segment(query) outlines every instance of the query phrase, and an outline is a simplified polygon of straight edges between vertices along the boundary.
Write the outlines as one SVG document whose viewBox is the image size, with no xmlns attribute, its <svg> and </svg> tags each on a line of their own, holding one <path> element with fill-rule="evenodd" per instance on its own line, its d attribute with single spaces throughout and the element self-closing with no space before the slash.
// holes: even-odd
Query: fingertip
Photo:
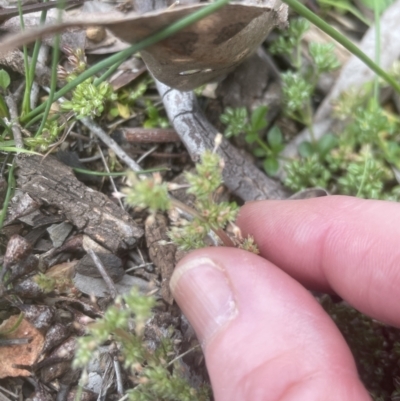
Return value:
<svg viewBox="0 0 400 401">
<path fill-rule="evenodd" d="M 245 234 L 251 234 L 260 248 L 261 255 L 272 262 L 308 288 L 326 292 L 335 292 L 360 311 L 392 325 L 400 325 L 400 306 L 396 301 L 400 278 L 398 263 L 400 259 L 400 248 L 398 244 L 399 233 L 400 205 L 394 202 L 367 200 L 343 196 L 330 196 L 304 200 L 262 201 L 246 204 L 241 210 L 237 223 Z"/>
<path fill-rule="evenodd" d="M 289 276 L 267 261 L 255 255 L 237 249 L 219 248 L 209 248 L 192 253 L 179 264 L 173 277 L 171 287 L 179 305 L 197 333 L 203 346 L 216 400 L 221 401 L 233 401 L 247 399 L 262 399 L 281 400 L 287 389 L 304 381 L 315 395 L 320 380 L 344 376 L 353 378 L 349 382 L 358 380 L 353 358 L 337 328 L 310 294 Z M 350 398 L 357 401 L 362 398 Z M 272 399 L 271 394 L 277 395 Z"/>
</svg>

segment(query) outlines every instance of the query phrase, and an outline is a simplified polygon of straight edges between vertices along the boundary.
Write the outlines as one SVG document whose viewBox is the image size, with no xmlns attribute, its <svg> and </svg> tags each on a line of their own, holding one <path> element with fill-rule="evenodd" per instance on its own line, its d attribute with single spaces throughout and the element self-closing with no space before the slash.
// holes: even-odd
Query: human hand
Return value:
<svg viewBox="0 0 400 401">
<path fill-rule="evenodd" d="M 394 326 L 400 326 L 400 303 L 398 297 L 400 282 L 400 224 L 400 206 L 396 203 L 362 200 L 339 195 L 305 200 L 251 202 L 242 208 L 237 223 L 244 233 L 253 235 L 260 249 L 261 257 L 238 249 L 222 248 L 209 248 L 192 252 L 178 264 L 171 281 L 171 286 L 175 299 L 194 328 L 202 345 L 216 401 L 359 401 L 370 400 L 368 393 L 359 380 L 351 352 L 332 320 L 304 287 L 337 294 L 363 313 Z"/>
</svg>

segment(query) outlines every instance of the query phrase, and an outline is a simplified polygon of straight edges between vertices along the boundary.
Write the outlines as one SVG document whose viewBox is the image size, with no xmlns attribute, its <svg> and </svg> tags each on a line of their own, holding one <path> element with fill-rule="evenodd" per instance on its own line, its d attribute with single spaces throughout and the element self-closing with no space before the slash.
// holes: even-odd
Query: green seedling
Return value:
<svg viewBox="0 0 400 401">
<path fill-rule="evenodd" d="M 154 105 L 150 100 L 146 100 L 146 113 L 148 117 L 144 122 L 143 126 L 145 127 L 143 128 L 156 128 L 158 127 L 163 128 L 167 128 L 170 126 L 169 121 L 167 118 L 163 117 L 160 116 L 158 108 L 154 106 Z"/>
<path fill-rule="evenodd" d="M 5 70 L 1 69 L 0 70 L 0 118 L 9 118 L 9 113 L 8 108 L 2 94 L 9 86 L 11 81 L 9 75 Z"/>
<path fill-rule="evenodd" d="M 267 133 L 267 141 L 263 140 L 260 133 L 267 127 L 266 115 L 268 110 L 266 106 L 261 106 L 254 110 L 249 118 L 246 108 L 226 108 L 220 119 L 226 126 L 224 134 L 227 138 L 238 136 L 243 134 L 247 143 L 257 145 L 252 149 L 255 156 L 263 159 L 263 167 L 267 174 L 272 175 L 276 174 L 279 168 L 279 153 L 284 149 L 283 140 L 283 136 L 280 130 L 277 126 L 273 126 Z"/>
<path fill-rule="evenodd" d="M 145 325 L 151 315 L 151 310 L 157 304 L 154 296 L 141 295 L 135 288 L 131 292 L 117 298 L 112 306 L 108 307 L 103 317 L 88 327 L 86 335 L 77 339 L 78 345 L 73 364 L 75 368 L 85 369 L 101 345 L 106 342 L 111 342 L 117 345 L 120 360 L 130 373 L 130 380 L 133 388 L 127 391 L 128 399 L 132 401 L 209 401 L 209 386 L 201 385 L 194 389 L 183 376 L 178 363 L 173 360 L 176 353 L 173 336 L 173 328 L 161 333 L 157 345 L 148 341 L 145 335 Z"/>
<path fill-rule="evenodd" d="M 208 234 L 212 231 L 218 239 L 213 241 L 215 245 L 235 246 L 258 253 L 256 246 L 251 238 L 242 238 L 240 231 L 233 223 L 238 213 L 238 207 L 236 203 L 222 202 L 216 202 L 217 191 L 222 186 L 222 171 L 224 164 L 222 159 L 215 152 L 207 151 L 202 154 L 200 163 L 196 164 L 196 173 L 186 172 L 185 177 L 189 185 L 187 192 L 195 196 L 194 208 L 189 207 L 169 196 L 168 191 L 174 189 L 176 185 L 163 183 L 160 176 L 156 174 L 150 179 L 140 180 L 133 175 L 129 187 L 124 190 L 125 201 L 128 205 L 149 209 L 150 213 L 154 214 L 159 211 L 170 211 L 173 227 L 169 233 L 170 239 L 183 250 L 190 250 L 204 247 L 213 243 Z M 224 230 L 229 226 L 232 230 L 233 236 L 229 236 Z M 179 210 L 189 215 L 189 219 L 182 217 Z"/>
</svg>

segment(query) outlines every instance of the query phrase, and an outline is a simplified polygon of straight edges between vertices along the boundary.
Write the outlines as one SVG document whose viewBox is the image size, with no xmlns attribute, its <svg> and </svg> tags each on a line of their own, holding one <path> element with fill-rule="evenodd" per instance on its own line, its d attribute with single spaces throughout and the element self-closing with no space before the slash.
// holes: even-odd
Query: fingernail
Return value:
<svg viewBox="0 0 400 401">
<path fill-rule="evenodd" d="M 175 299 L 183 312 L 192 325 L 202 345 L 206 344 L 226 323 L 234 319 L 238 313 L 237 307 L 232 289 L 227 275 L 223 268 L 207 258 L 198 258 L 177 266 L 170 282 L 170 287 Z"/>
</svg>

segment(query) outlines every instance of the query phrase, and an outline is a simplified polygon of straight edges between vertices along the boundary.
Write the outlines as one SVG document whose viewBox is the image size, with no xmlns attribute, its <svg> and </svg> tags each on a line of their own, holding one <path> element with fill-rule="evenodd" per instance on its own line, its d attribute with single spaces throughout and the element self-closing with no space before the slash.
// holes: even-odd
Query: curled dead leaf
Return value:
<svg viewBox="0 0 400 401">
<path fill-rule="evenodd" d="M 254 3 L 236 3 L 227 5 L 217 11 L 168 38 L 161 41 L 141 52 L 143 58 L 152 74 L 160 81 L 174 88 L 182 90 L 190 90 L 231 71 L 260 45 L 273 27 L 285 25 L 287 20 L 287 6 L 279 0 L 261 0 Z M 188 6 L 184 6 L 148 13 L 144 15 L 131 14 L 113 19 L 111 15 L 97 14 L 92 14 L 83 21 L 72 21 L 24 32 L 4 39 L 0 47 L 0 54 L 44 36 L 57 33 L 69 28 L 78 26 L 84 28 L 95 26 L 100 26 L 108 29 L 118 38 L 129 43 L 137 43 L 199 9 L 205 7 L 205 3 Z"/>
</svg>

